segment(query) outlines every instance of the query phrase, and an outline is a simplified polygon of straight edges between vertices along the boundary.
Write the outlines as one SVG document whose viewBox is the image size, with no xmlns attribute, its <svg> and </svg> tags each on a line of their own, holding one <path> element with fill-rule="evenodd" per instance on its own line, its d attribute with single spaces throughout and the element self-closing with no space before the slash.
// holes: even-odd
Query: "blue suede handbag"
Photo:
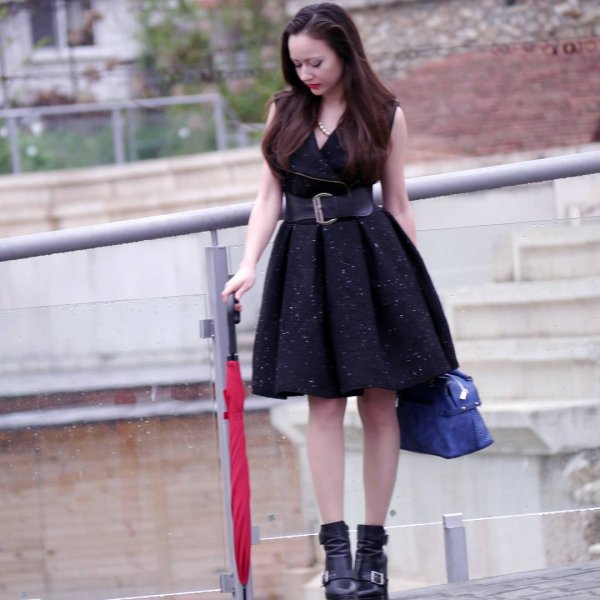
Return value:
<svg viewBox="0 0 600 600">
<path fill-rule="evenodd" d="M 409 451 L 434 455 L 449 459 L 463 456 L 484 449 L 493 443 L 493 439 L 478 409 L 481 404 L 478 392 L 471 377 L 458 370 L 453 370 L 423 383 L 401 390 L 398 395 L 397 406 L 397 413 L 401 434 L 401 448 Z"/>
</svg>

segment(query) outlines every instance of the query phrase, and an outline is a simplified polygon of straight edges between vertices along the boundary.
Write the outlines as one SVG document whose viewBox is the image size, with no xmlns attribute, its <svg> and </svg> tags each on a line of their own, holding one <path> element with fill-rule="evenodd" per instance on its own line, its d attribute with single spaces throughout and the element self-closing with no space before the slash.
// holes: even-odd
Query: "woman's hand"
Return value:
<svg viewBox="0 0 600 600">
<path fill-rule="evenodd" d="M 234 297 L 236 302 L 236 309 L 241 311 L 241 305 L 239 305 L 242 295 L 254 285 L 255 281 L 255 269 L 245 266 L 240 266 L 240 267 L 233 277 L 229 279 L 220 295 L 225 303 L 229 294 L 234 293 Z"/>
</svg>

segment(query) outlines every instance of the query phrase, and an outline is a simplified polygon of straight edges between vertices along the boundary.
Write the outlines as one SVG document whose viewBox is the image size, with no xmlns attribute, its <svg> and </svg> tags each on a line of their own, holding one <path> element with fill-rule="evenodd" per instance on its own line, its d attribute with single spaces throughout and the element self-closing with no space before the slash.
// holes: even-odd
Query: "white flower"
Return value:
<svg viewBox="0 0 600 600">
<path fill-rule="evenodd" d="M 38 148 L 37 147 L 33 145 L 29 145 L 28 147 L 27 145 L 26 152 L 27 156 L 32 157 L 33 157 L 37 156 L 38 152 Z"/>
<path fill-rule="evenodd" d="M 34 136 L 38 136 L 42 134 L 44 130 L 44 123 L 40 120 L 31 123 L 30 128 L 31 132 Z"/>
<path fill-rule="evenodd" d="M 185 139 L 189 137 L 190 136 L 190 132 L 189 128 L 185 127 L 181 127 L 178 131 L 177 134 L 180 138 Z"/>
</svg>

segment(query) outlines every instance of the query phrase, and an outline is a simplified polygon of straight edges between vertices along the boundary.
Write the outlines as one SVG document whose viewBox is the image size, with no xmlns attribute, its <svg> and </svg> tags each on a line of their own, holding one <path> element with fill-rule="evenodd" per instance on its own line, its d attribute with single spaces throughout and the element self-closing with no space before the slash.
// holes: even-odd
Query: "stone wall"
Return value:
<svg viewBox="0 0 600 600">
<path fill-rule="evenodd" d="M 361 31 L 369 54 L 379 73 L 388 78 L 395 79 L 427 60 L 502 44 L 547 41 L 549 53 L 555 40 L 600 36 L 600 4 L 594 0 L 467 0 L 422 0 L 414 2 L 362 2 L 362 8 L 355 2 L 339 2 L 343 5 L 348 5 Z"/>
<path fill-rule="evenodd" d="M 463 156 L 477 156 L 525 150 L 538 150 L 600 141 L 600 28 L 600 4 L 592 0 L 465 0 L 392 1 L 342 0 L 357 22 L 372 64 L 396 94 L 406 114 L 409 127 L 409 146 L 412 160 L 426 161 Z M 291 13 L 302 2 L 292 2 L 287 5 Z"/>
</svg>

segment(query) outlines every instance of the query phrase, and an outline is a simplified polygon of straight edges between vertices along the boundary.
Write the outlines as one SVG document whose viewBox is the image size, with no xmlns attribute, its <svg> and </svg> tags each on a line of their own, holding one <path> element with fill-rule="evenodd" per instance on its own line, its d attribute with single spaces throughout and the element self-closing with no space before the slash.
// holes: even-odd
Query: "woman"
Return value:
<svg viewBox="0 0 600 600">
<path fill-rule="evenodd" d="M 326 554 L 324 582 L 327 600 L 387 599 L 387 582 L 384 523 L 395 482 L 400 443 L 395 407 L 397 391 L 457 367 L 451 338 L 440 304 L 415 245 L 415 224 L 406 191 L 403 168 L 406 145 L 406 127 L 402 109 L 370 68 L 355 24 L 341 6 L 325 3 L 303 7 L 284 29 L 281 42 L 282 71 L 289 88 L 273 96 L 262 146 L 265 159 L 257 198 L 250 217 L 244 255 L 237 272 L 223 289 L 223 298 L 233 292 L 237 302 L 254 283 L 256 265 L 280 217 L 282 194 L 286 200 L 285 217 L 273 244 L 254 347 L 253 390 L 255 394 L 278 398 L 307 394 L 309 403 L 308 456 L 317 500 L 323 523 L 319 537 Z M 364 434 L 365 525 L 359 525 L 356 562 L 353 566 L 347 527 L 343 520 L 344 454 L 343 419 L 348 396 L 357 396 Z M 373 205 L 372 185 L 381 179 L 384 209 Z"/>
</svg>

